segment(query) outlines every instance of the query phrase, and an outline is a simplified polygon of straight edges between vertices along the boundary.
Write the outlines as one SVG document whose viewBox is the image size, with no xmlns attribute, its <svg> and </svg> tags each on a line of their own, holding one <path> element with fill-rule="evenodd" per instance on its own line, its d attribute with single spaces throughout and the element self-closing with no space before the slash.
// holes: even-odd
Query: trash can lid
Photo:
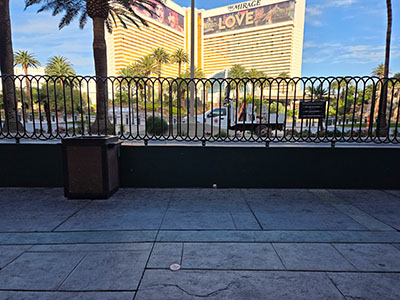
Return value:
<svg viewBox="0 0 400 300">
<path fill-rule="evenodd" d="M 62 139 L 62 144 L 65 145 L 72 145 L 91 146 L 99 146 L 103 145 L 119 143 L 118 138 L 117 136 L 81 136 L 77 137 L 70 137 Z"/>
</svg>

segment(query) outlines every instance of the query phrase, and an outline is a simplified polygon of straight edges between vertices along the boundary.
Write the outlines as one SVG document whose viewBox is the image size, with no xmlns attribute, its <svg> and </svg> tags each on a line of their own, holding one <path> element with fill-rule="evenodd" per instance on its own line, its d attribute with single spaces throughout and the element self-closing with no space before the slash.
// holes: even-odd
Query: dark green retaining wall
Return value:
<svg viewBox="0 0 400 300">
<path fill-rule="evenodd" d="M 211 187 L 215 183 L 221 188 L 233 187 L 238 188 L 365 188 L 387 188 L 400 189 L 400 148 L 308 148 L 292 147 L 274 148 L 224 147 L 144 147 L 126 146 L 121 149 L 121 163 L 122 185 L 126 187 Z"/>
<path fill-rule="evenodd" d="M 0 186 L 5 187 L 58 187 L 63 186 L 62 157 L 61 144 L 0 144 Z"/>
<path fill-rule="evenodd" d="M 299 147 L 267 148 L 234 147 L 154 146 L 122 146 L 121 151 L 121 186 L 126 187 L 201 187 L 210 188 L 215 183 L 221 188 L 355 188 L 370 189 L 375 188 L 400 189 L 400 148 L 303 148 Z M 0 186 L 43 187 L 63 187 L 63 178 L 61 144 L 1 144 L 0 149 Z"/>
</svg>

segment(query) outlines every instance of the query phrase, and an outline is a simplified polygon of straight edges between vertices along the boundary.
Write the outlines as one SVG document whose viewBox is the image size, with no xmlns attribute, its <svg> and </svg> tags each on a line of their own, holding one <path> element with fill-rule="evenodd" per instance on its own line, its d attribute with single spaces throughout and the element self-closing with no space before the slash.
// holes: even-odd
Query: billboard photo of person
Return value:
<svg viewBox="0 0 400 300">
<path fill-rule="evenodd" d="M 171 10 L 169 13 L 168 20 L 168 25 L 174 29 L 180 32 L 182 32 L 184 31 L 183 27 L 181 27 L 179 20 L 178 15 L 177 13 Z"/>
<path fill-rule="evenodd" d="M 151 13 L 149 13 L 151 12 L 147 10 L 142 8 L 141 6 L 139 9 L 137 9 L 139 13 L 140 13 L 146 16 L 147 17 L 152 17 Z M 143 6 L 145 6 L 149 8 L 150 11 L 152 8 L 151 6 L 144 3 Z"/>
<path fill-rule="evenodd" d="M 155 9 L 156 17 L 157 20 L 161 23 L 166 24 L 167 21 L 165 15 L 165 11 L 164 7 L 160 4 L 158 3 Z"/>
<path fill-rule="evenodd" d="M 163 5 L 152 0 L 148 0 L 155 4 L 154 8 L 148 4 L 142 4 L 150 10 L 143 9 L 142 7 L 138 8 L 136 5 L 135 9 L 138 13 L 157 21 L 162 24 L 166 25 L 180 32 L 184 32 L 184 16 Z M 150 11 L 154 11 L 153 15 Z"/>
</svg>

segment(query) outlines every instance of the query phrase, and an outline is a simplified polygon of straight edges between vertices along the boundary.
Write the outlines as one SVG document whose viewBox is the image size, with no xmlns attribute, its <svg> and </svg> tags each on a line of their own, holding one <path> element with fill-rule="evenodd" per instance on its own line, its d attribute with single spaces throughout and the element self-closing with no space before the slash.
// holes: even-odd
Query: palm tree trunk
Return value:
<svg viewBox="0 0 400 300">
<path fill-rule="evenodd" d="M 96 120 L 92 126 L 94 133 L 105 135 L 107 135 L 107 129 L 110 125 L 108 118 L 108 103 L 107 80 L 107 58 L 105 36 L 105 32 L 104 19 L 99 17 L 93 17 L 93 31 L 94 35 L 93 46 L 94 57 L 96 77 Z"/>
<path fill-rule="evenodd" d="M 388 127 L 386 115 L 387 105 L 388 87 L 388 83 L 387 79 L 389 76 L 389 71 L 390 49 L 391 38 L 392 22 L 392 9 L 391 0 L 386 0 L 387 6 L 387 11 L 388 21 L 386 39 L 386 50 L 385 57 L 384 74 L 384 78 L 381 91 L 380 100 L 378 120 L 378 126 L 377 130 L 379 136 L 386 136 L 387 134 Z"/>
<path fill-rule="evenodd" d="M 26 78 L 25 79 L 26 83 L 26 87 L 27 93 L 26 91 L 27 97 L 27 101 L 28 107 L 31 103 L 30 90 L 30 82 L 28 78 L 28 67 L 25 65 L 21 66 L 23 67 Z M 24 117 L 25 108 L 25 104 L 22 98 L 21 116 Z"/>
<path fill-rule="evenodd" d="M 0 0 L 0 64 L 2 76 L 13 75 L 14 74 L 13 65 L 13 53 L 11 31 L 11 24 L 9 10 L 9 0 Z M 15 132 L 23 130 L 22 125 L 17 118 L 14 84 L 13 83 L 13 77 L 2 77 L 3 97 L 5 112 L 5 126 L 2 128 L 3 132 L 7 131 L 15 133 Z"/>
<path fill-rule="evenodd" d="M 179 63 L 178 72 L 178 77 L 182 76 L 181 75 L 182 62 L 180 60 L 179 62 L 178 65 Z"/>
<path fill-rule="evenodd" d="M 50 102 L 48 98 L 43 104 L 45 112 L 46 119 L 48 128 L 47 133 L 50 134 L 52 133 L 51 113 L 50 110 Z"/>
<path fill-rule="evenodd" d="M 158 86 L 158 93 L 159 101 L 161 101 L 162 94 L 161 85 L 162 87 L 161 80 L 162 66 L 161 62 L 158 62 L 158 81 L 159 79 Z"/>
</svg>

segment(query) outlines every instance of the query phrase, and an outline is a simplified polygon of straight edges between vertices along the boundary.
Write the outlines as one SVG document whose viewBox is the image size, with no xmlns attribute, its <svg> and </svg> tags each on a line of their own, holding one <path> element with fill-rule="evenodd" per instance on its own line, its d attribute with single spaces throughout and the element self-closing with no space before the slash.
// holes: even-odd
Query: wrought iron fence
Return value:
<svg viewBox="0 0 400 300">
<path fill-rule="evenodd" d="M 123 140 L 140 140 L 144 141 L 161 140 L 213 142 L 303 142 L 316 143 L 339 142 L 364 143 L 399 143 L 399 105 L 400 78 L 382 79 L 374 77 L 248 78 L 235 79 L 227 78 L 192 79 L 178 78 L 85 77 L 39 76 L 2 76 L 0 91 L 0 139 L 31 139 L 46 140 L 77 136 L 89 136 L 103 134 L 117 135 Z M 194 98 L 190 96 L 190 89 L 194 89 Z"/>
</svg>

